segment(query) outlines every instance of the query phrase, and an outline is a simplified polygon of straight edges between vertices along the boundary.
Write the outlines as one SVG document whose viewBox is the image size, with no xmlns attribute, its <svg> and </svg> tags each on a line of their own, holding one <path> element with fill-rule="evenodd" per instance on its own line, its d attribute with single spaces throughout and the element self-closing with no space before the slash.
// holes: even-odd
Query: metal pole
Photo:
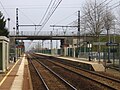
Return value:
<svg viewBox="0 0 120 90">
<path fill-rule="evenodd" d="M 120 42 L 119 44 L 119 72 L 120 70 Z"/>
<path fill-rule="evenodd" d="M 8 30 L 10 33 L 10 18 L 8 18 Z"/>
<path fill-rule="evenodd" d="M 110 58 L 110 46 L 108 46 L 108 62 L 106 63 L 111 63 Z M 112 43 L 110 41 L 110 30 L 106 30 L 108 31 L 108 43 Z"/>
<path fill-rule="evenodd" d="M 51 33 L 51 54 L 53 54 L 52 51 L 52 30 Z"/>
<path fill-rule="evenodd" d="M 16 32 L 15 31 L 15 27 L 13 27 L 14 35 L 13 39 L 14 37 L 14 60 L 15 60 L 17 52 L 16 53 L 16 48 L 15 37 Z"/>
<path fill-rule="evenodd" d="M 38 54 L 39 52 L 39 40 L 38 42 Z"/>
<path fill-rule="evenodd" d="M 16 8 L 16 35 L 19 35 L 19 30 L 18 17 L 18 8 Z"/>
<path fill-rule="evenodd" d="M 113 67 L 115 64 L 115 46 L 113 46 Z M 113 42 L 115 43 L 115 20 L 114 23 L 114 38 Z"/>
<path fill-rule="evenodd" d="M 100 53 L 100 34 L 99 36 L 99 46 L 98 50 L 99 58 L 99 64 L 100 62 L 100 58 L 101 60 Z"/>
<path fill-rule="evenodd" d="M 16 33 L 17 37 L 19 35 L 19 31 L 18 18 L 18 8 L 16 8 Z M 16 48 L 16 55 L 17 57 L 16 58 L 18 59 L 19 50 L 20 49 Z"/>
<path fill-rule="evenodd" d="M 42 39 L 42 53 L 44 53 L 43 50 L 43 43 L 44 41 Z"/>
<path fill-rule="evenodd" d="M 78 58 L 80 54 L 80 11 L 78 11 L 78 38 L 77 42 L 78 54 Z"/>
<path fill-rule="evenodd" d="M 58 47 L 58 40 L 56 40 L 56 57 L 58 53 L 58 49 L 57 51 Z M 58 34 L 58 28 L 56 31 L 57 36 L 56 34 L 57 37 Z"/>
</svg>

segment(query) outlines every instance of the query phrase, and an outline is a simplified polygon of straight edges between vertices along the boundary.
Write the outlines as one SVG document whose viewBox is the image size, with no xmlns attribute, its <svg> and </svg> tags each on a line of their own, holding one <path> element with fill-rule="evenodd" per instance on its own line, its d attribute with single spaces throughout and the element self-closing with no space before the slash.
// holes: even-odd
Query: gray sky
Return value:
<svg viewBox="0 0 120 90">
<path fill-rule="evenodd" d="M 34 24 L 39 24 L 39 23 L 45 12 L 51 0 L 1 0 L 0 2 L 2 3 L 5 9 L 4 11 L 3 8 L 0 3 L 0 8 L 2 12 L 5 16 L 5 18 L 8 18 L 8 16 L 11 20 L 11 26 L 10 24 L 11 29 L 12 31 L 12 29 L 15 25 L 15 8 L 19 8 L 19 24 L 31 24 L 36 23 Z M 75 20 L 76 18 L 77 20 L 77 13 L 75 14 L 72 13 L 78 12 L 76 11 L 81 10 L 83 9 L 81 8 L 85 1 L 94 1 L 92 0 L 62 0 L 61 4 L 59 6 L 48 22 L 43 29 L 44 30 L 49 30 L 53 28 L 48 27 L 52 24 L 55 24 L 66 25 Z M 110 2 L 111 5 L 119 1 L 120 1 L 120 0 L 112 0 L 112 1 L 111 4 Z M 74 14 L 69 18 L 64 20 L 63 19 L 71 15 L 71 14 Z M 27 28 L 22 28 L 19 30 L 27 30 Z M 32 28 L 30 26 L 29 31 L 30 29 L 31 28 L 31 30 L 34 30 L 34 28 Z M 102 1 L 106 1 L 104 0 L 99 0 Z M 109 1 L 107 2 L 111 1 L 111 0 L 106 0 Z"/>
<path fill-rule="evenodd" d="M 19 24 L 31 24 L 36 23 L 34 24 L 39 24 L 39 23 L 43 16 L 51 0 L 2 0 L 0 1 L 4 7 L 4 10 L 0 3 L 0 9 L 5 17 L 5 19 L 9 18 L 11 19 L 10 28 L 11 32 L 13 29 L 14 26 L 15 28 L 15 9 L 18 8 L 19 8 Z M 50 31 L 53 29 L 49 27 L 51 26 L 50 25 L 56 24 L 59 25 L 66 25 L 77 19 L 77 12 L 78 10 L 82 10 L 82 8 L 81 8 L 85 1 L 89 1 L 88 2 L 91 0 L 62 0 L 61 4 L 59 6 L 48 22 L 43 29 L 43 31 L 49 30 Z M 36 29 L 33 27 L 30 27 L 26 28 L 20 28 L 20 31 L 26 31 L 30 30 L 34 31 Z M 112 0 L 113 1 L 109 4 L 112 5 L 117 2 L 120 1 L 120 0 Z M 69 18 L 65 19 L 66 17 L 70 16 Z M 107 0 L 108 2 L 111 1 L 111 0 Z M 113 10 L 116 11 L 116 9 Z M 104 1 L 106 0 L 101 0 Z"/>
<path fill-rule="evenodd" d="M 10 17 L 11 21 L 11 30 L 15 25 L 15 8 L 19 8 L 19 24 L 33 24 L 33 22 L 36 24 L 38 24 L 43 16 L 51 0 L 1 0 L 2 3 L 6 11 L 6 12 L 3 10 L 1 6 L 0 7 L 2 11 L 2 12 L 5 16 L 5 18 L 6 18 Z M 60 5 L 55 12 L 47 24 L 43 29 L 45 30 L 52 29 L 48 26 L 51 24 L 67 24 L 71 22 L 77 18 L 77 13 L 75 16 L 75 14 L 71 16 L 71 18 L 67 19 L 69 20 L 62 21 L 61 20 L 62 20 L 72 14 L 78 11 L 83 3 L 84 0 L 62 0 L 61 4 Z M 6 13 L 7 11 L 8 15 Z M 70 20 L 68 19 L 72 19 Z M 60 23 L 59 21 L 60 21 L 61 21 Z"/>
<path fill-rule="evenodd" d="M 9 18 L 11 19 L 10 27 L 10 31 L 13 31 L 13 27 L 15 27 L 15 9 L 18 8 L 19 8 L 19 24 L 31 24 L 36 23 L 34 24 L 39 24 L 39 23 L 41 20 L 51 0 L 1 0 L 2 5 L 3 5 L 5 10 L 3 10 L 3 8 L 0 4 L 0 8 L 2 12 L 5 16 L 6 19 Z M 84 0 L 62 0 L 61 4 L 59 6 L 54 13 L 48 22 L 45 26 L 42 31 L 47 31 L 45 30 L 50 31 L 53 29 L 49 27 L 51 26 L 50 25 L 56 24 L 59 25 L 66 25 L 74 20 L 78 19 L 77 18 L 77 13 L 74 12 L 78 12 L 76 11 L 80 10 L 81 5 L 82 5 Z M 20 31 L 26 31 L 30 30 L 34 31 L 36 29 L 33 27 L 29 27 L 25 28 L 20 28 Z M 70 15 L 72 16 L 64 21 L 64 18 L 69 17 L 67 16 L 71 16 Z M 74 15 L 71 15 L 72 13 Z M 26 45 L 28 45 L 27 43 Z"/>
</svg>

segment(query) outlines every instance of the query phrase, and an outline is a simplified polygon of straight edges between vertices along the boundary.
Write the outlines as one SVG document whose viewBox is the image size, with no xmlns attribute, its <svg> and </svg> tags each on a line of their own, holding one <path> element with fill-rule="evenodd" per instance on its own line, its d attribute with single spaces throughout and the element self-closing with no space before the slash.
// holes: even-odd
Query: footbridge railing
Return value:
<svg viewBox="0 0 120 90">
<path fill-rule="evenodd" d="M 53 31 L 54 32 L 48 31 L 41 31 L 40 33 L 36 33 L 32 31 L 22 31 L 18 33 L 20 34 L 16 34 L 16 32 L 12 31 L 10 32 L 10 36 L 18 36 L 16 35 L 21 36 L 77 36 L 77 31 L 75 32 L 65 32 L 61 31 L 57 32 Z"/>
</svg>

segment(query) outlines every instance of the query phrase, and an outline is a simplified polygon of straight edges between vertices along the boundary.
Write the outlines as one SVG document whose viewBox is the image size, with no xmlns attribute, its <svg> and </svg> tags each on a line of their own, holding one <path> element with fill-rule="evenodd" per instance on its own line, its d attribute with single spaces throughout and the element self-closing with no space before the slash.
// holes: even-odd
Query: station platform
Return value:
<svg viewBox="0 0 120 90">
<path fill-rule="evenodd" d="M 102 59 L 100 63 L 98 61 L 90 61 L 87 59 L 86 58 L 72 58 L 72 57 L 64 57 L 64 56 L 58 56 L 58 55 L 50 55 L 50 54 L 36 53 L 37 54 L 45 55 L 45 56 L 52 56 L 57 58 L 60 58 L 65 60 L 70 60 L 70 61 L 81 62 L 81 63 L 92 64 L 92 65 L 95 65 L 97 68 L 96 68 L 98 72 L 100 71 L 101 72 L 101 69 L 100 68 L 99 65 L 101 66 L 102 70 L 103 73 L 106 73 L 115 77 L 119 77 L 120 78 L 120 71 L 117 71 L 113 69 L 107 68 L 105 68 L 102 61 Z M 102 66 L 101 66 L 102 65 Z"/>
<path fill-rule="evenodd" d="M 32 90 L 32 87 L 30 75 L 28 65 L 27 59 L 26 59 L 25 55 L 22 57 L 21 57 L 15 62 L 9 64 L 9 68 L 7 72 L 3 73 L 0 73 L 0 90 Z"/>
<path fill-rule="evenodd" d="M 56 56 L 47 54 L 37 53 L 38 54 L 49 56 L 54 56 L 52 57 L 60 58 L 66 60 L 72 61 L 77 63 L 79 66 L 79 67 L 83 67 L 82 68 L 94 71 L 105 71 L 105 68 L 103 64 L 101 63 L 96 62 L 92 61 L 89 61 L 85 58 L 74 58 L 70 57 Z"/>
<path fill-rule="evenodd" d="M 9 64 L 9 70 L 5 73 L 0 73 L 0 90 L 33 90 L 32 88 L 32 84 L 29 70 L 28 65 L 28 63 L 25 55 L 22 57 L 21 57 L 15 62 Z M 79 59 L 71 58 L 67 57 L 55 56 L 56 57 L 64 59 L 78 62 L 80 61 Z M 118 77 L 120 76 L 120 72 L 117 72 L 113 70 L 109 69 L 106 70 L 107 73 L 114 74 L 114 76 L 118 75 Z M 43 55 L 51 56 L 52 55 L 42 54 Z M 91 63 L 95 64 L 95 62 L 91 62 Z M 42 53 L 38 53 L 36 54 L 40 54 Z"/>
</svg>

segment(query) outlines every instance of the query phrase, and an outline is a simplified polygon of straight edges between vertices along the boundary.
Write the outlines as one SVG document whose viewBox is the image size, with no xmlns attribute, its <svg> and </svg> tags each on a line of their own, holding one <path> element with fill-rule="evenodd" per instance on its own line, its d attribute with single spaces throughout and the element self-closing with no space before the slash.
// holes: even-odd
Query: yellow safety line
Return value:
<svg viewBox="0 0 120 90">
<path fill-rule="evenodd" d="M 8 76 L 11 72 L 18 62 L 20 60 L 17 60 L 17 61 L 13 66 L 10 71 L 6 74 L 0 83 L 0 87 L 1 86 Z"/>
</svg>

